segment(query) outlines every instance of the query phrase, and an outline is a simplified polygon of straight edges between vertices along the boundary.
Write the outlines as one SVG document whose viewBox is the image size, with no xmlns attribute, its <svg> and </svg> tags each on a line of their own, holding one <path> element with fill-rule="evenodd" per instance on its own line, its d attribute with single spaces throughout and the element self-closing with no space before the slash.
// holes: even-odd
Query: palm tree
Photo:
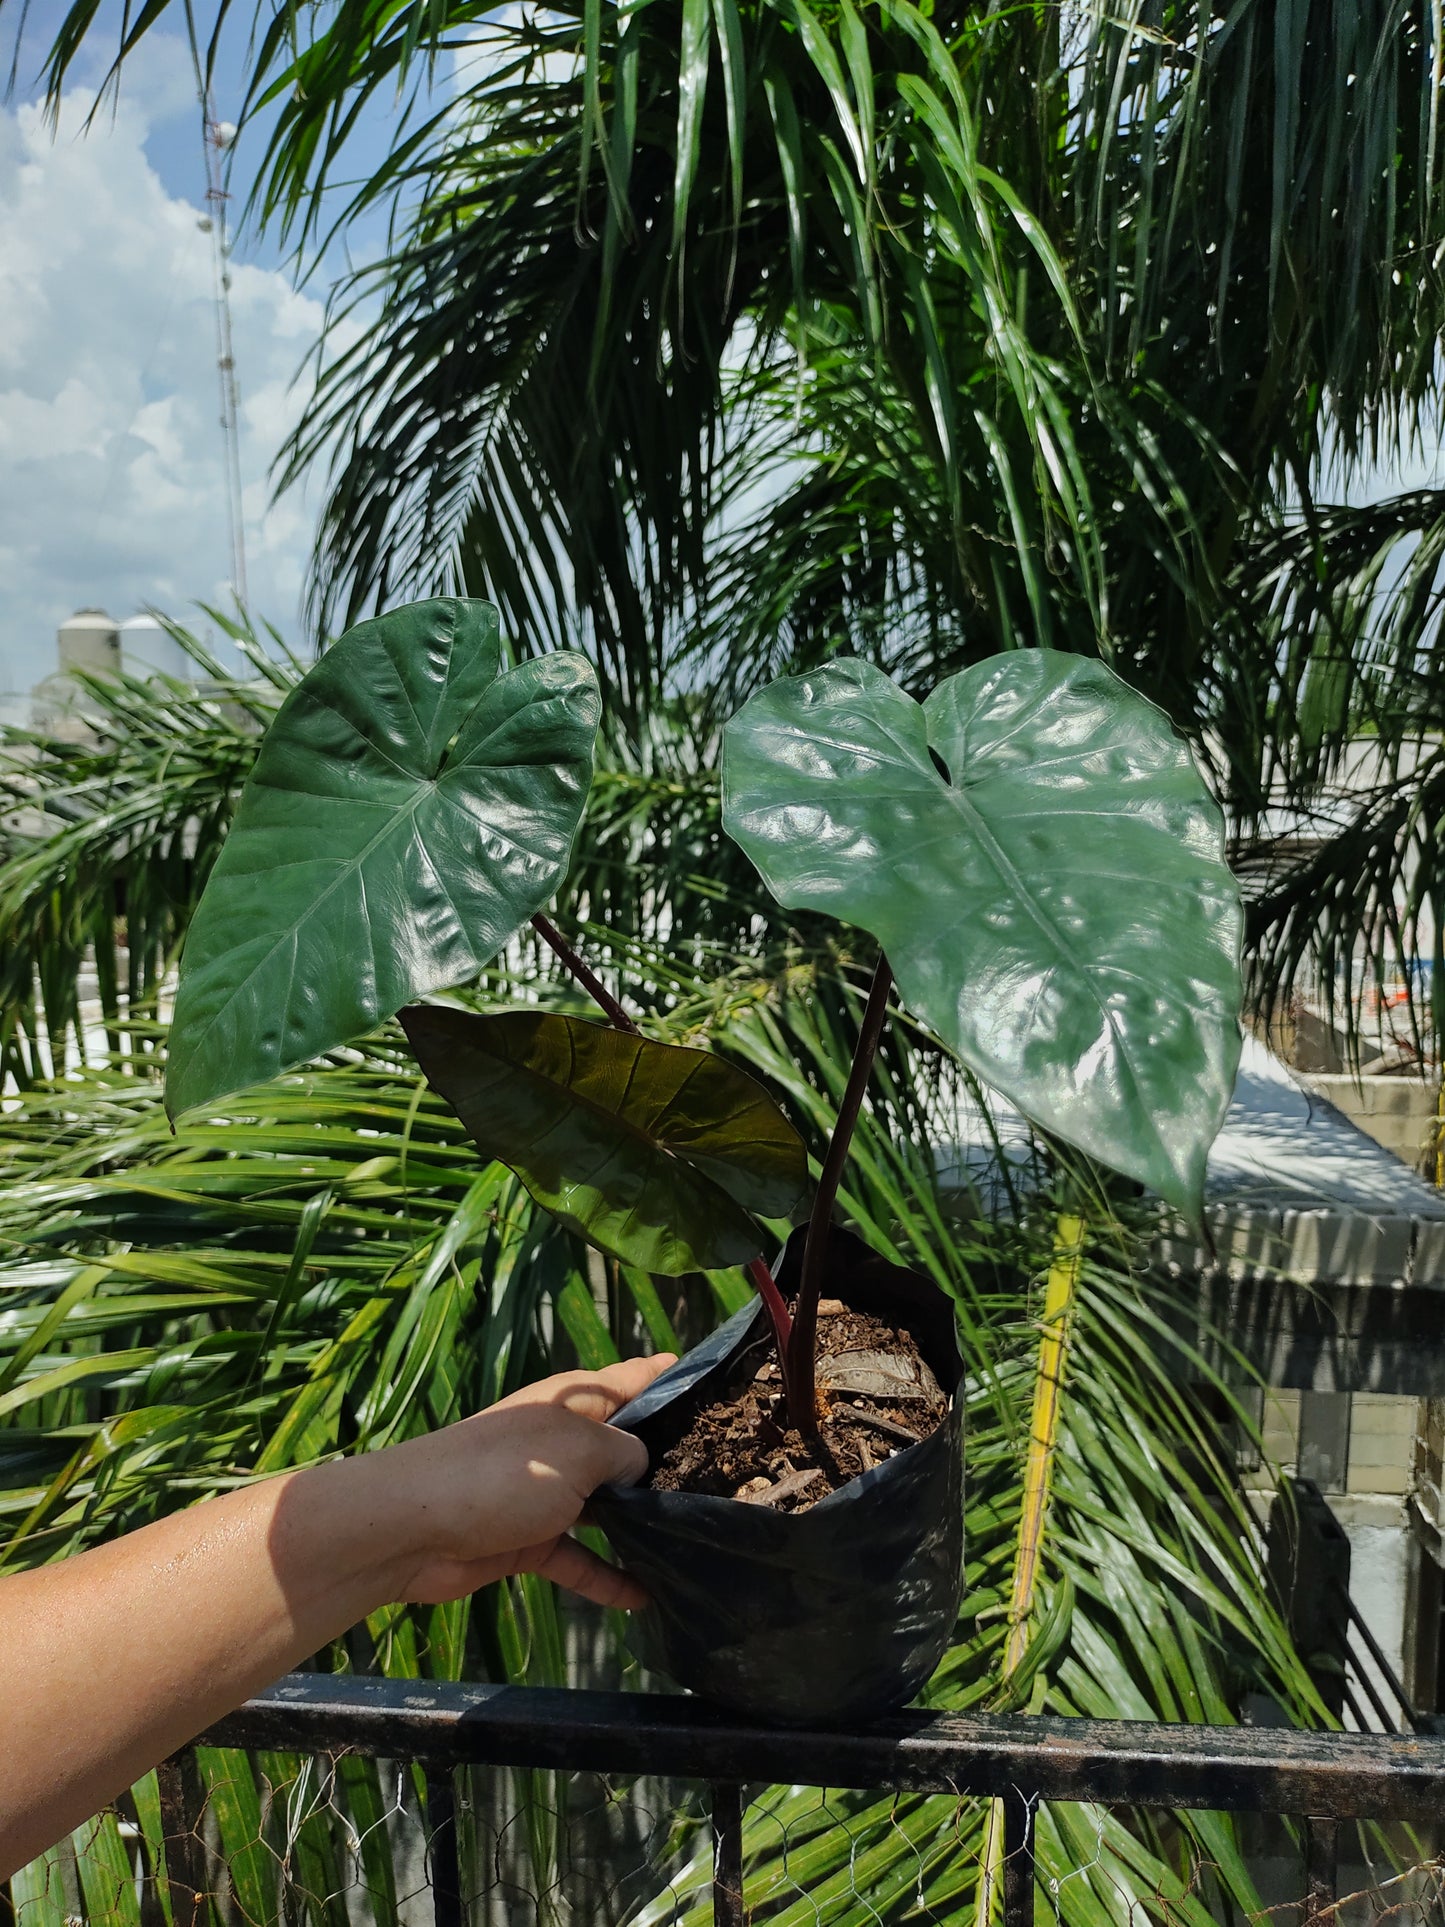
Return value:
<svg viewBox="0 0 1445 1927">
<path fill-rule="evenodd" d="M 519 649 L 578 639 L 597 657 L 620 732 L 642 732 L 664 695 L 714 693 L 694 719 L 705 726 L 766 675 L 848 645 L 924 679 L 990 650 L 1034 642 L 1103 653 L 1164 706 L 1211 760 L 1243 848 L 1267 855 L 1249 937 L 1266 999 L 1311 963 L 1340 976 L 1357 952 L 1410 952 L 1442 896 L 1435 850 L 1445 797 L 1435 610 L 1443 502 L 1433 489 L 1358 508 L 1326 491 L 1433 432 L 1445 300 L 1439 18 L 1423 0 L 1370 0 L 1341 14 L 1322 0 L 1136 0 L 1014 7 L 858 7 L 853 0 L 660 0 L 626 11 L 577 0 L 538 12 L 452 0 L 346 0 L 315 14 L 257 0 L 248 103 L 275 114 L 252 209 L 304 249 L 317 239 L 359 112 L 402 95 L 411 117 L 386 165 L 329 203 L 338 220 L 386 206 L 397 236 L 389 256 L 337 289 L 315 397 L 282 465 L 282 481 L 332 462 L 313 575 L 320 628 L 411 590 L 463 584 L 497 599 Z M 1266 846 L 1270 802 L 1311 810 L 1360 732 L 1379 741 L 1379 791 L 1331 814 L 1306 861 Z M 46 54 L 54 93 L 92 24 L 92 0 L 76 0 Z M 455 102 L 434 92 L 436 64 L 459 45 L 467 53 Z M 127 24 L 118 58 L 163 14 L 160 5 Z M 334 323 L 375 313 L 349 347 Z"/>
</svg>

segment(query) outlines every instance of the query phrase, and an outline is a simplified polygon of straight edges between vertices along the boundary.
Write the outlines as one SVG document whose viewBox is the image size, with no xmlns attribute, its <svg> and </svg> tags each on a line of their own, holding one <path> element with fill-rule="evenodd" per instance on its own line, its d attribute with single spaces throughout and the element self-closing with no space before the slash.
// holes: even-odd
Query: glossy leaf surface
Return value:
<svg viewBox="0 0 1445 1927">
<path fill-rule="evenodd" d="M 1146 1185 L 1197 1219 L 1207 1151 L 1224 1117 L 1238 1064 L 1242 911 L 1238 888 L 1224 860 L 1222 817 L 1165 715 L 1098 662 L 1043 649 L 994 658 L 941 683 L 921 706 L 878 670 L 855 660 L 775 683 L 751 699 L 726 730 L 723 820 L 785 907 L 825 911 L 872 932 L 885 949 L 904 999 L 972 1069 L 1041 1126 Z"/>
<path fill-rule="evenodd" d="M 512 1167 L 537 1202 L 607 1253 L 650 1273 L 672 1276 L 744 1263 L 763 1253 L 765 1240 L 749 1213 L 784 1216 L 800 1204 L 808 1179 L 804 1142 L 765 1090 L 752 1077 L 712 1053 L 658 1042 L 574 1017 L 527 1011 L 484 1016 L 436 1005 L 403 1010 L 400 1020 L 429 1082 L 452 1106 L 483 1153 Z"/>
<path fill-rule="evenodd" d="M 186 941 L 172 1033 L 166 1102 L 172 1116 L 273 1076 L 363 1034 L 414 997 L 470 978 L 555 891 L 565 874 L 591 777 L 599 703 L 593 671 L 583 656 L 559 651 L 502 672 L 496 613 L 488 603 L 434 599 L 408 606 L 351 630 L 310 671 L 282 705 L 261 749 Z"/>
</svg>

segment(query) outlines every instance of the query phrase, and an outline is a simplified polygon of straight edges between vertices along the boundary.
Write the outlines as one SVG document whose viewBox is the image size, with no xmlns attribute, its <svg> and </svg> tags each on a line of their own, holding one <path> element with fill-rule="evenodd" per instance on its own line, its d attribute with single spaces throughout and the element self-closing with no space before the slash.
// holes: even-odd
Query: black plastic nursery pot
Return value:
<svg viewBox="0 0 1445 1927">
<path fill-rule="evenodd" d="M 648 1589 L 652 1604 L 633 1618 L 632 1644 L 643 1662 L 723 1707 L 760 1719 L 787 1724 L 864 1720 L 907 1703 L 932 1674 L 953 1633 L 961 1593 L 963 1561 L 963 1371 L 951 1301 L 924 1275 L 889 1264 L 849 1232 L 833 1228 L 823 1290 L 851 1307 L 908 1328 L 951 1403 L 936 1432 L 796 1514 L 782 1514 L 733 1499 L 644 1488 L 606 1488 L 595 1496 L 590 1514 L 606 1532 L 620 1561 Z M 655 1463 L 701 1407 L 721 1396 L 736 1358 L 766 1330 L 766 1314 L 759 1302 L 744 1308 L 612 1419 L 644 1440 Z M 776 1275 L 785 1296 L 796 1290 L 806 1232 L 802 1227 L 790 1237 Z"/>
</svg>

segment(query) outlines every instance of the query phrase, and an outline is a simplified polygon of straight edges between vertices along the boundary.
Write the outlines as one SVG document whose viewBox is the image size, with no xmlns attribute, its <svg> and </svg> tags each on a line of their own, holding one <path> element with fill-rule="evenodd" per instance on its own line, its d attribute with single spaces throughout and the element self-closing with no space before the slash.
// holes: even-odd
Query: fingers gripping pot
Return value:
<svg viewBox="0 0 1445 1927">
<path fill-rule="evenodd" d="M 936 1432 L 794 1515 L 725 1498 L 642 1488 L 603 1488 L 590 1514 L 605 1529 L 620 1560 L 647 1588 L 653 1604 L 635 1617 L 632 1640 L 638 1656 L 684 1686 L 730 1709 L 782 1723 L 865 1719 L 906 1703 L 932 1674 L 953 1633 L 961 1591 L 963 1542 L 963 1371 L 950 1301 L 927 1277 L 887 1263 L 850 1233 L 833 1228 L 824 1291 L 853 1308 L 908 1327 L 951 1402 Z M 754 1302 L 679 1362 L 611 1421 L 641 1437 L 655 1463 L 700 1407 L 723 1395 L 735 1360 L 767 1329 L 761 1306 Z M 796 1290 L 805 1231 L 791 1237 L 776 1275 L 785 1294 Z"/>
</svg>

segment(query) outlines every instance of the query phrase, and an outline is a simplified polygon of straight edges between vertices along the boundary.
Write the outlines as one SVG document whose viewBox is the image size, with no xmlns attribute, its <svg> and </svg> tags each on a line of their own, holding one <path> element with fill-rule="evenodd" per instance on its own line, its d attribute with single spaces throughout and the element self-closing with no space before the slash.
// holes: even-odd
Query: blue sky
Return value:
<svg viewBox="0 0 1445 1927">
<path fill-rule="evenodd" d="M 119 9 L 109 0 L 78 66 L 56 131 L 38 106 L 37 70 L 62 0 L 33 0 L 12 97 L 0 103 L 0 695 L 24 691 L 55 665 L 55 627 L 76 606 L 95 604 L 124 620 L 149 603 L 185 618 L 198 600 L 227 602 L 230 576 L 208 238 L 199 225 L 206 206 L 201 120 L 189 47 L 177 33 L 153 32 L 125 66 L 119 90 L 86 125 L 113 50 Z M 304 360 L 318 336 L 326 291 L 346 260 L 337 248 L 301 288 L 277 241 L 245 228 L 234 249 L 232 297 L 242 422 L 242 468 L 251 606 L 298 642 L 300 597 L 319 488 L 271 502 L 267 472 L 307 393 Z M 218 74 L 215 111 L 223 119 L 239 114 L 247 7 L 242 4 Z M 356 140 L 356 166 L 383 154 L 394 129 L 378 112 Z M 255 127 L 241 138 L 234 185 L 245 187 L 263 144 Z M 380 223 L 348 237 L 354 259 L 380 249 Z"/>
<path fill-rule="evenodd" d="M 204 194 L 200 112 L 193 59 L 183 35 L 184 9 L 180 0 L 172 0 L 173 26 L 154 31 L 122 70 L 118 92 L 105 98 L 143 107 L 148 122 L 144 145 L 148 161 L 169 196 L 198 202 Z M 234 0 L 222 28 L 213 92 L 217 120 L 240 120 L 253 10 L 246 0 Z M 72 85 L 92 96 L 105 80 L 118 45 L 123 9 L 120 0 L 103 0 L 80 55 L 72 69 Z M 32 102 L 41 98 L 40 72 L 52 25 L 63 16 L 66 0 L 33 0 L 19 56 L 14 101 Z M 348 173 L 366 173 L 384 158 L 395 133 L 395 118 L 380 109 L 362 117 L 351 140 Z M 237 153 L 237 206 L 245 200 L 274 118 L 274 109 L 251 123 Z M 248 224 L 239 235 L 236 258 L 265 267 L 289 266 L 289 256 L 278 240 Z M 380 220 L 373 220 L 349 237 L 349 246 L 363 257 L 377 250 L 384 239 Z M 214 0 L 193 0 L 201 35 L 211 30 Z M 347 265 L 340 249 L 333 249 L 329 258 L 311 268 L 339 272 Z M 0 33 L 7 72 L 15 43 Z M 108 109 L 103 105 L 99 119 L 103 131 Z"/>
</svg>

